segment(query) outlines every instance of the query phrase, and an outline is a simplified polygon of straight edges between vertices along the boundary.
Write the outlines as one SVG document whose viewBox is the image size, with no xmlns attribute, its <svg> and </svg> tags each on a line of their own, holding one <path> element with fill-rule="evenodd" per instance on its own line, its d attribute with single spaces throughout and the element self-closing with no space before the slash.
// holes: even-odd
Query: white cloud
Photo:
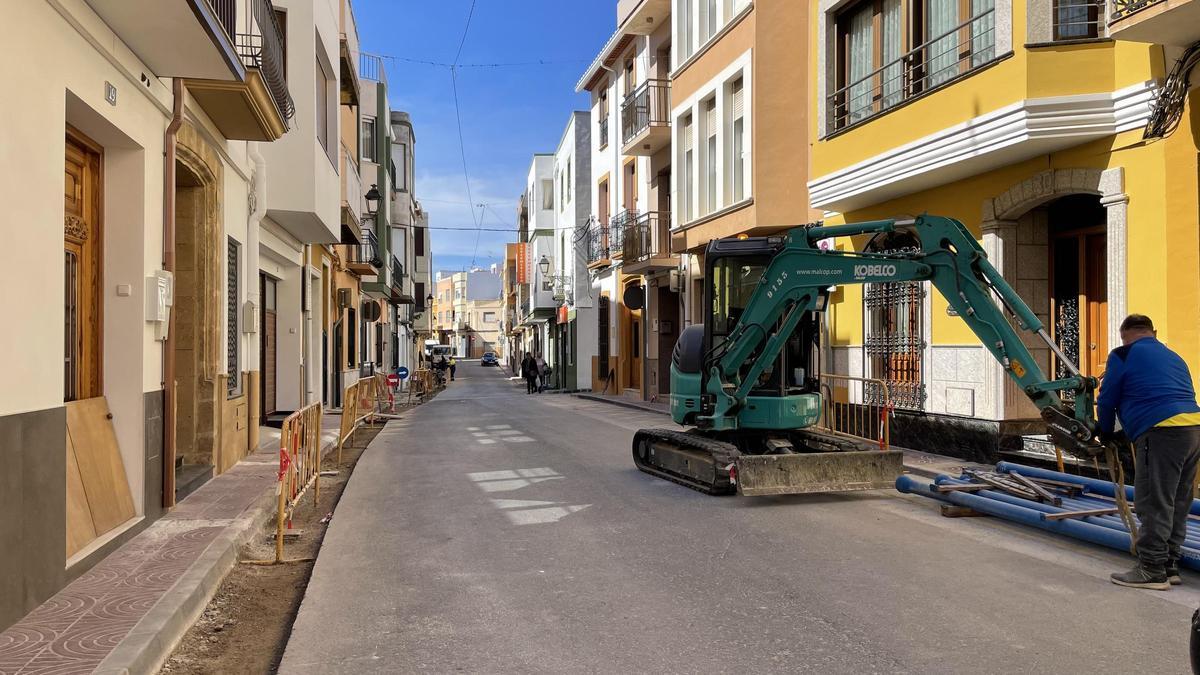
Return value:
<svg viewBox="0 0 1200 675">
<path fill-rule="evenodd" d="M 435 260 L 449 256 L 469 258 L 474 255 L 480 259 L 503 257 L 504 244 L 516 241 L 515 214 L 521 188 L 512 186 L 513 180 L 488 176 L 473 176 L 471 182 L 471 200 L 476 204 L 487 204 L 489 208 L 483 209 L 481 227 L 496 229 L 512 229 L 507 232 L 483 231 L 478 233 L 474 229 L 482 211 L 477 207 L 473 208 L 476 221 L 472 220 L 472 209 L 468 202 L 465 182 L 461 173 L 439 173 L 417 172 L 416 196 L 429 215 L 432 241 L 432 250 Z M 463 228 L 462 232 L 435 228 Z"/>
</svg>

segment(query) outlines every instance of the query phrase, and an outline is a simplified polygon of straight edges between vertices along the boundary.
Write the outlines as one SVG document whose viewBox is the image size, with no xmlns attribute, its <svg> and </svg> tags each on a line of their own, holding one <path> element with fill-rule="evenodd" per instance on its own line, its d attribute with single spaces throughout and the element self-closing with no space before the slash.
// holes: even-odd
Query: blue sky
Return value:
<svg viewBox="0 0 1200 675">
<path fill-rule="evenodd" d="M 515 214 L 533 152 L 554 152 L 571 110 L 587 108 L 587 96 L 574 94 L 575 83 L 615 28 L 615 0 L 477 0 L 459 63 L 457 82 L 465 150 L 473 202 L 490 205 L 483 212 L 483 228 L 515 228 Z M 474 227 L 466 194 L 450 73 L 448 68 L 408 62 L 400 59 L 453 63 L 472 0 L 353 0 L 363 51 L 398 58 L 387 60 L 391 107 L 411 113 L 416 135 L 416 196 L 430 214 L 431 227 Z M 459 270 L 470 264 L 474 253 L 478 266 L 502 261 L 505 242 L 515 241 L 515 232 L 452 232 L 434 229 L 432 235 L 435 270 Z M 540 61 L 551 61 L 548 65 L 495 68 L 467 67 L 472 64 Z"/>
</svg>

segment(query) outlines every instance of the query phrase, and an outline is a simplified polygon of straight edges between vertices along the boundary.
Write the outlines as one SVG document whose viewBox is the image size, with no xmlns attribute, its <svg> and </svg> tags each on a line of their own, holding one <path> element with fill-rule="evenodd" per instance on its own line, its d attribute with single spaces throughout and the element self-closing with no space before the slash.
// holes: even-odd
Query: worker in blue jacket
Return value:
<svg viewBox="0 0 1200 675">
<path fill-rule="evenodd" d="M 1130 572 L 1111 574 L 1112 583 L 1129 587 L 1168 590 L 1171 584 L 1180 584 L 1179 561 L 1187 530 L 1187 519 L 1191 508 L 1200 450 L 1200 415 L 1189 370 L 1183 359 L 1158 340 L 1151 318 L 1133 313 L 1119 327 L 1122 346 L 1110 352 L 1097 401 L 1100 441 L 1105 442 L 1127 438 L 1133 442 L 1135 453 L 1135 510 L 1141 526 L 1136 543 L 1138 563 Z M 1115 420 L 1120 419 L 1122 431 L 1115 431 Z"/>
</svg>

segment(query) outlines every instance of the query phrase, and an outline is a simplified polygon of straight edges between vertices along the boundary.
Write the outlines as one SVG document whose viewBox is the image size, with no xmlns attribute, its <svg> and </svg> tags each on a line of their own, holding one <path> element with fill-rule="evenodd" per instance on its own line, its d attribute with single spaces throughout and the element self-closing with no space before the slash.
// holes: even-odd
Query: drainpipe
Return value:
<svg viewBox="0 0 1200 675">
<path fill-rule="evenodd" d="M 610 198 L 617 193 L 617 187 L 623 185 L 621 171 L 620 148 L 614 135 L 614 131 L 619 132 L 619 116 L 616 109 L 617 101 L 612 102 L 613 109 L 609 112 L 616 124 L 610 125 L 610 140 L 609 144 L 613 150 L 613 161 L 610 173 L 610 180 L 611 186 L 609 192 Z M 616 91 L 615 83 L 618 77 L 617 71 L 601 62 L 600 67 L 611 74 L 610 81 Z M 611 233 L 609 229 L 611 222 L 611 214 L 609 223 L 601 224 L 609 234 L 605 238 L 605 246 L 611 245 Z M 610 321 L 609 351 L 611 355 L 613 341 L 611 337 L 611 326 L 613 322 Z M 620 292 L 619 285 L 620 277 L 619 272 L 615 273 L 618 295 Z M 603 373 L 601 379 L 606 378 L 609 373 Z M 619 385 L 619 373 L 616 378 Z M 612 311 L 610 304 L 610 312 Z"/>
<path fill-rule="evenodd" d="M 164 135 L 164 162 L 163 199 L 164 203 L 162 269 L 173 275 L 175 271 L 175 229 L 176 137 L 182 123 L 184 96 L 184 81 L 180 78 L 172 78 L 173 100 L 172 116 Z M 163 344 L 163 380 L 164 394 L 162 459 L 163 463 L 163 485 L 162 504 L 165 509 L 175 506 L 176 415 L 175 356 L 174 350 L 175 338 L 176 313 L 173 308 L 169 315 L 167 337 Z"/>
<path fill-rule="evenodd" d="M 261 221 L 265 217 L 267 201 L 266 174 L 266 161 L 259 151 L 259 144 L 254 141 L 249 144 L 249 156 L 254 166 L 253 181 L 254 197 L 254 209 L 249 218 L 246 248 L 247 274 L 247 299 L 261 312 L 259 289 L 260 270 L 259 265 L 260 233 Z M 261 392 L 261 373 L 260 354 L 261 336 L 259 327 L 254 326 L 248 342 L 247 372 L 259 372 L 259 386 Z M 250 437 L 257 448 L 262 412 L 259 408 L 258 415 L 253 424 Z"/>
</svg>

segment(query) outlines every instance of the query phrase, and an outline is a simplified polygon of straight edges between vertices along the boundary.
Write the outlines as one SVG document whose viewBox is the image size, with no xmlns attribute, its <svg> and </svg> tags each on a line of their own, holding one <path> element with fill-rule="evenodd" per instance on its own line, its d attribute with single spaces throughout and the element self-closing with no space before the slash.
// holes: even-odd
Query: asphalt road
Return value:
<svg viewBox="0 0 1200 675">
<path fill-rule="evenodd" d="M 1185 586 L 1164 593 L 1111 586 L 1106 574 L 1130 565 L 1125 556 L 985 518 L 942 519 L 931 500 L 885 492 L 847 496 L 709 497 L 641 473 L 631 465 L 629 443 L 635 428 L 668 425 L 666 417 L 561 395 L 527 395 L 498 369 L 460 361 L 458 380 L 432 402 L 389 424 L 360 461 L 332 521 L 282 663 L 281 673 L 511 672 L 548 673 L 600 672 L 1029 673 L 1084 671 L 1186 673 L 1188 618 L 1200 602 L 1200 576 L 1185 576 Z"/>
</svg>

